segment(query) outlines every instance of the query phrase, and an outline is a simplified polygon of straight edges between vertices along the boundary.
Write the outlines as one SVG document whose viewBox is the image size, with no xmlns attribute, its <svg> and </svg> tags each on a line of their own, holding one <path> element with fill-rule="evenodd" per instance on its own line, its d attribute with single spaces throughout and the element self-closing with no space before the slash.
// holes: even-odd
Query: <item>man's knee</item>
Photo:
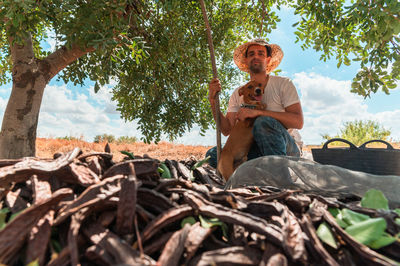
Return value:
<svg viewBox="0 0 400 266">
<path fill-rule="evenodd" d="M 283 127 L 279 121 L 273 118 L 266 116 L 260 116 L 255 119 L 253 127 L 253 135 L 257 135 L 259 133 L 269 133 L 273 134 L 273 132 L 278 133 Z"/>
</svg>

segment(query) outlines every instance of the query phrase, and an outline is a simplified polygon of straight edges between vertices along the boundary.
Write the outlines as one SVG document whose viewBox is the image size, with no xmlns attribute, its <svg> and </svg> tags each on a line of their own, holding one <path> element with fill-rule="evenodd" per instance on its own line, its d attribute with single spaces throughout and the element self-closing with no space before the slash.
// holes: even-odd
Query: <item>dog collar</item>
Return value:
<svg viewBox="0 0 400 266">
<path fill-rule="evenodd" d="M 241 104 L 240 106 L 241 108 L 256 109 L 257 107 L 257 105 L 251 104 Z"/>
</svg>

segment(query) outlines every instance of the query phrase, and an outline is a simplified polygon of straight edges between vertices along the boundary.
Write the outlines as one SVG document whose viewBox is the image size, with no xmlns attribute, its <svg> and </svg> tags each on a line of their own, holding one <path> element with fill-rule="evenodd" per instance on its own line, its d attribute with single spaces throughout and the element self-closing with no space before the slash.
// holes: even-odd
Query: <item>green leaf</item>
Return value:
<svg viewBox="0 0 400 266">
<path fill-rule="evenodd" d="M 383 234 L 386 229 L 387 225 L 385 219 L 380 217 L 381 218 L 372 218 L 347 227 L 345 231 L 352 236 L 358 241 L 363 244 L 368 244 L 380 238 Z"/>
<path fill-rule="evenodd" d="M 97 93 L 100 89 L 100 87 L 97 81 L 96 80 L 94 87 L 94 92 Z"/>
<path fill-rule="evenodd" d="M 217 218 L 206 218 L 199 215 L 199 219 L 202 227 L 205 228 L 210 228 L 214 226 L 220 226 L 223 234 L 226 239 L 228 239 L 227 231 L 228 229 L 227 225 L 223 222 L 221 221 Z"/>
<path fill-rule="evenodd" d="M 323 242 L 332 247 L 336 249 L 338 248 L 334 237 L 330 228 L 327 224 L 328 223 L 324 222 L 320 224 L 316 232 L 318 236 Z"/>
<path fill-rule="evenodd" d="M 190 175 L 189 180 L 193 182 L 195 179 L 194 173 L 193 170 L 190 170 Z"/>
<path fill-rule="evenodd" d="M 186 223 L 188 223 L 192 225 L 196 223 L 197 222 L 193 216 L 191 216 L 184 218 L 181 222 L 181 227 L 183 228 Z"/>
<path fill-rule="evenodd" d="M 337 208 L 335 208 L 329 207 L 328 210 L 332 215 L 332 216 L 336 217 L 339 213 L 341 211 Z"/>
<path fill-rule="evenodd" d="M 169 169 L 166 165 L 165 163 L 160 163 L 160 167 L 162 170 L 162 172 L 161 177 L 167 179 L 173 178 L 172 177 L 171 173 Z"/>
<path fill-rule="evenodd" d="M 10 222 L 14 219 L 21 213 L 24 211 L 22 210 L 20 211 L 15 213 L 11 215 L 9 220 L 7 221 Z"/>
<path fill-rule="evenodd" d="M 400 225 L 400 218 L 396 218 L 395 220 L 395 224 L 396 223 Z M 400 217 L 400 209 L 395 209 L 394 212 L 396 212 Z"/>
<path fill-rule="evenodd" d="M 192 170 L 197 169 L 195 168 L 201 167 L 204 163 L 208 162 L 208 161 L 211 157 L 212 156 L 207 156 L 206 158 L 202 160 L 197 162 L 197 163 L 193 165 Z"/>
<path fill-rule="evenodd" d="M 382 192 L 378 190 L 374 189 L 369 189 L 365 194 L 361 201 L 361 206 L 363 207 L 376 209 L 380 209 L 389 210 L 388 201 Z"/>
<path fill-rule="evenodd" d="M 376 240 L 373 241 L 368 244 L 368 246 L 374 249 L 378 249 L 384 247 L 393 243 L 396 241 L 396 238 L 386 233 L 384 233 L 381 237 Z"/>
<path fill-rule="evenodd" d="M 120 151 L 121 153 L 128 156 L 130 160 L 131 159 L 135 159 L 135 157 L 133 153 L 126 151 Z"/>
<path fill-rule="evenodd" d="M 345 221 L 343 217 L 342 211 L 340 209 L 339 212 L 336 217 L 336 220 L 339 225 L 343 228 L 345 228 L 349 226 L 350 224 Z"/>
<path fill-rule="evenodd" d="M 53 249 L 57 254 L 61 252 L 62 248 L 61 244 L 59 243 L 60 242 L 54 239 L 51 239 L 50 242 Z"/>
<path fill-rule="evenodd" d="M 0 230 L 4 228 L 6 225 L 6 220 L 7 214 L 11 211 L 7 208 L 4 208 L 0 210 Z"/>
<path fill-rule="evenodd" d="M 6 207 L 7 208 L 4 208 L 0 210 L 0 214 L 3 213 L 7 213 L 11 211 Z M 397 210 L 397 209 L 396 208 L 396 210 Z"/>
<path fill-rule="evenodd" d="M 370 219 L 371 218 L 367 215 L 363 214 L 347 209 L 343 209 L 342 211 L 342 215 L 343 219 L 347 224 L 352 225 L 356 224 L 363 221 Z"/>
</svg>

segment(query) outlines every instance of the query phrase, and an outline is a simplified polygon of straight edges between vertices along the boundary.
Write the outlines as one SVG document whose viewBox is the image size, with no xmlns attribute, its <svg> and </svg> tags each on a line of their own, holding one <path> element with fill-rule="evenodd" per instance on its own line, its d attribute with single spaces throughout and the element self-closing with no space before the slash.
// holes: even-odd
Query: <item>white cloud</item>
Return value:
<svg viewBox="0 0 400 266">
<path fill-rule="evenodd" d="M 295 74 L 293 80 L 301 94 L 301 100 L 305 118 L 304 128 L 300 132 L 306 144 L 321 144 L 324 140 L 320 134 L 328 134 L 332 136 L 338 134 L 343 126 L 344 122 L 359 120 L 373 120 L 377 121 L 386 128 L 391 130 L 393 139 L 399 139 L 400 135 L 400 110 L 388 112 L 383 111 L 373 114 L 368 112 L 368 106 L 365 100 L 360 96 L 350 92 L 351 86 L 351 81 L 339 81 L 313 73 L 306 73 L 303 72 Z"/>
<path fill-rule="evenodd" d="M 91 99 L 104 107 L 104 112 L 108 114 L 120 114 L 117 110 L 117 103 L 114 101 L 112 101 L 112 86 L 115 86 L 114 82 L 109 86 L 111 87 L 105 86 L 100 88 L 100 90 L 96 93 L 94 92 L 94 88 L 92 87 L 89 88 L 89 94 Z"/>
<path fill-rule="evenodd" d="M 94 136 L 106 133 L 118 136 L 121 131 L 121 120 L 111 118 L 105 110 L 110 109 L 109 105 L 112 105 L 111 98 L 106 92 L 92 95 L 93 88 L 88 88 L 80 93 L 76 92 L 75 94 L 64 85 L 62 86 L 47 86 L 44 94 L 38 127 L 38 136 L 51 137 L 56 137 L 71 136 L 78 137 L 82 135 L 87 141 L 92 141 Z M 85 93 L 89 90 L 89 98 Z M 116 123 L 119 126 L 111 126 Z"/>
<path fill-rule="evenodd" d="M 394 141 L 400 141 L 400 109 L 397 110 L 381 112 L 373 115 L 372 118 L 373 120 L 378 121 L 387 129 L 391 131 L 391 137 L 392 137 Z"/>
<path fill-rule="evenodd" d="M 41 112 L 56 113 L 75 114 L 79 114 L 83 115 L 89 113 L 94 113 L 95 109 L 88 101 L 88 97 L 83 94 L 77 94 L 75 98 L 70 90 L 64 85 L 60 86 L 47 86 L 45 89 L 42 103 Z"/>
<path fill-rule="evenodd" d="M 217 142 L 216 138 L 216 129 L 210 129 L 205 132 L 203 137 L 200 134 L 200 128 L 199 126 L 195 126 L 191 131 L 185 133 L 182 137 L 178 138 L 173 142 L 175 143 L 193 145 L 215 146 Z M 227 137 L 226 137 L 221 134 L 221 140 L 222 146 L 226 141 Z"/>
<path fill-rule="evenodd" d="M 56 35 L 54 31 L 49 31 L 47 32 L 48 38 L 46 39 L 46 43 L 50 46 L 47 50 L 52 52 L 56 50 L 57 47 L 59 47 L 65 43 L 56 40 Z"/>
</svg>

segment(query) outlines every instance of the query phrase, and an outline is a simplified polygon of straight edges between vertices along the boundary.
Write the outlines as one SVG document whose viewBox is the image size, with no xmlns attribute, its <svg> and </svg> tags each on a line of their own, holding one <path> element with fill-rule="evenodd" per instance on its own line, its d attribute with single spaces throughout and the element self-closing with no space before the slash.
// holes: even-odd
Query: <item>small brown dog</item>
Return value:
<svg viewBox="0 0 400 266">
<path fill-rule="evenodd" d="M 237 121 L 231 131 L 226 143 L 222 149 L 220 158 L 218 164 L 218 170 L 224 178 L 227 181 L 238 166 L 247 160 L 247 155 L 253 143 L 252 128 L 255 119 L 247 119 L 244 121 Z M 239 95 L 243 97 L 244 104 L 241 108 L 265 109 L 265 105 L 260 102 L 262 101 L 255 99 L 260 97 L 264 92 L 264 88 L 261 83 L 257 83 L 256 81 L 250 81 L 239 89 Z"/>
</svg>

